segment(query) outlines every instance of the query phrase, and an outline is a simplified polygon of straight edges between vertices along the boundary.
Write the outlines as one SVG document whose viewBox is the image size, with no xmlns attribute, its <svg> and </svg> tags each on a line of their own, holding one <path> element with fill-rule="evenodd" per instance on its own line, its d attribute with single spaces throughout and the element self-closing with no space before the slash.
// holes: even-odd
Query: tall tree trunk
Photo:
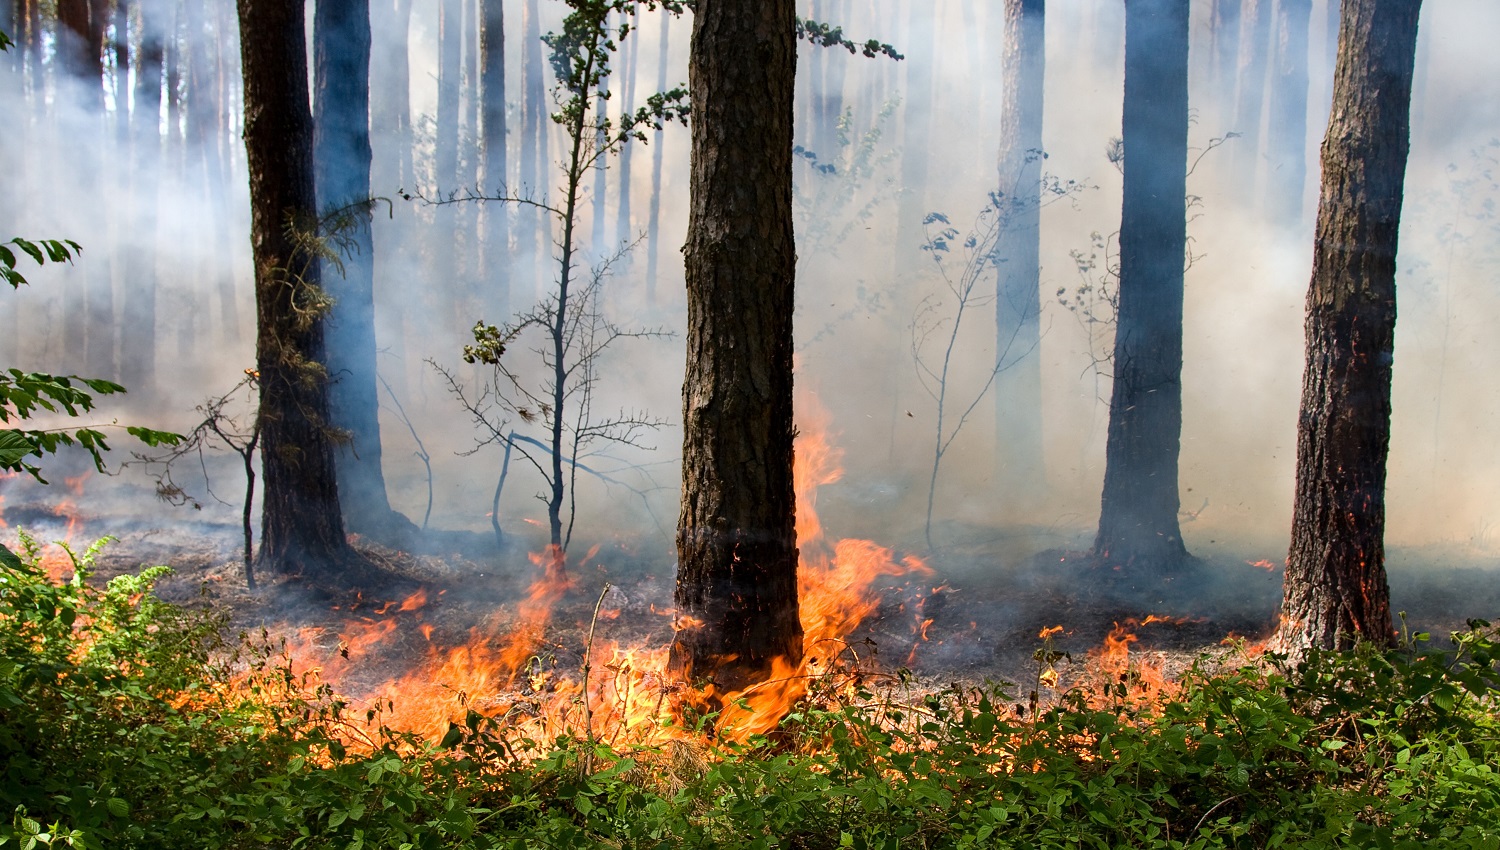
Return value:
<svg viewBox="0 0 1500 850">
<path fill-rule="evenodd" d="M 1262 117 L 1266 91 L 1271 18 L 1271 0 L 1244 0 L 1241 23 L 1240 59 L 1233 130 L 1241 135 L 1234 149 L 1235 168 L 1242 191 L 1248 194 L 1255 185 L 1255 175 L 1262 150 L 1260 142 Z"/>
<path fill-rule="evenodd" d="M 592 198 L 592 252 L 595 257 L 609 256 L 614 251 L 613 236 L 609 231 L 606 205 L 608 193 L 608 158 L 600 158 L 595 165 Z M 595 99 L 595 113 L 600 116 L 608 115 L 609 101 L 601 95 Z M 603 150 L 607 143 L 606 133 L 601 129 L 596 132 L 595 141 L 596 149 Z M 602 93 L 609 85 L 610 79 L 606 76 L 599 85 Z"/>
<path fill-rule="evenodd" d="M 647 306 L 655 308 L 657 301 L 656 291 L 659 271 L 659 254 L 661 246 L 660 225 L 662 185 L 664 132 L 657 129 L 653 139 L 651 188 L 647 242 L 647 262 L 645 292 Z M 667 85 L 667 68 L 669 61 L 669 36 L 671 16 L 663 10 L 659 13 L 661 17 L 656 92 L 665 92 Z"/>
<path fill-rule="evenodd" d="M 509 187 L 507 160 L 507 141 L 503 0 L 481 0 L 482 24 L 480 39 L 483 156 L 486 193 L 507 191 Z M 509 204 L 489 203 L 484 208 L 484 276 L 487 281 L 482 306 L 489 321 L 499 323 L 507 320 L 511 311 L 509 287 Z"/>
<path fill-rule="evenodd" d="M 932 154 L 930 147 L 934 87 L 935 37 L 936 23 L 933 19 L 932 9 L 925 4 L 911 4 L 907 20 L 907 31 L 912 41 L 908 54 L 916 59 L 904 62 L 906 83 L 902 96 L 904 121 L 901 162 L 901 185 L 897 211 L 896 268 L 903 283 L 927 267 L 928 253 L 919 249 L 926 242 L 924 219 L 929 211 L 926 205 L 929 160 Z"/>
<path fill-rule="evenodd" d="M 688 301 L 687 362 L 685 382 L 682 506 L 677 535 L 679 569 L 674 599 L 678 610 L 695 625 L 676 632 L 668 668 L 693 680 L 712 680 L 723 690 L 736 690 L 766 675 L 775 659 L 799 663 L 803 644 L 797 593 L 797 549 L 794 526 L 792 361 L 795 260 L 792 219 L 792 130 L 796 49 L 794 0 L 700 0 L 694 14 L 690 76 L 693 112 L 690 222 L 685 254 Z"/>
<path fill-rule="evenodd" d="M 103 22 L 95 20 L 93 13 L 97 0 L 58 0 L 57 58 L 63 72 L 58 79 L 65 88 L 67 102 L 78 108 L 58 111 L 61 132 L 71 140 L 100 138 L 104 128 L 101 120 L 104 113 L 102 47 Z M 111 356 L 106 356 L 105 343 L 112 335 L 114 320 L 106 311 L 109 280 L 106 255 L 98 261 L 90 260 L 78 277 L 61 284 L 63 303 L 63 361 L 67 371 L 81 370 L 95 377 L 112 378 Z M 76 176 L 81 185 L 96 186 L 102 177 L 96 155 L 79 157 Z M 78 210 L 82 227 L 93 234 L 101 231 L 102 216 L 97 205 Z"/>
<path fill-rule="evenodd" d="M 1117 319 L 1113 366 L 1114 370 L 1100 524 L 1094 551 L 1106 563 L 1169 571 L 1187 556 L 1179 528 L 1178 460 L 1181 430 L 1181 389 L 1187 168 L 1189 0 L 1126 0 L 1125 83 L 1122 131 L 1125 154 Z"/>
<path fill-rule="evenodd" d="M 548 104 L 543 61 L 544 46 L 541 40 L 538 0 L 526 0 L 522 41 L 523 85 L 523 123 L 521 153 L 521 180 L 524 190 L 542 201 L 547 197 L 549 183 Z M 512 287 L 513 298 L 519 303 L 535 298 L 546 289 L 541 280 L 549 265 L 542 260 L 550 255 L 552 244 L 550 222 L 534 206 L 524 205 L 518 210 L 517 254 L 524 281 L 520 289 Z"/>
<path fill-rule="evenodd" d="M 625 144 L 618 153 L 619 173 L 617 187 L 618 199 L 615 238 L 629 244 L 635 239 L 630 199 L 631 183 L 631 168 L 634 144 Z M 639 37 L 627 37 L 620 43 L 619 60 L 620 100 L 622 112 L 633 110 L 636 100 L 636 77 Z"/>
<path fill-rule="evenodd" d="M 158 209 L 162 146 L 160 127 L 166 41 L 169 34 L 169 7 L 161 0 L 138 0 L 141 42 L 136 69 L 135 110 L 133 114 L 132 163 L 137 201 L 133 209 L 134 238 L 126 249 L 124 273 L 132 295 L 125 300 L 123 323 L 128 332 L 121 336 L 122 383 L 134 391 L 150 394 L 155 388 Z"/>
<path fill-rule="evenodd" d="M 371 73 L 372 83 L 370 95 L 372 146 L 371 191 L 375 197 L 394 199 L 398 192 L 418 188 L 413 172 L 410 91 L 409 41 L 412 0 L 376 0 L 372 13 L 373 40 Z M 409 208 L 397 207 L 390 216 L 376 214 L 372 223 L 372 238 L 375 244 L 375 276 L 373 282 L 377 303 L 398 303 L 408 296 L 408 258 L 412 252 L 411 231 L 415 217 Z M 382 339 L 391 367 L 383 372 L 396 393 L 405 396 L 408 363 L 406 353 L 408 331 L 417 326 L 406 310 L 386 313 L 389 336 Z"/>
<path fill-rule="evenodd" d="M 1045 0 L 1005 0 L 1001 75 L 1003 84 L 1000 124 L 999 183 L 1002 223 L 997 245 L 996 354 L 996 456 L 1000 505 L 1008 516 L 1043 497 L 1046 484 L 1042 434 L 1040 348 L 1040 200 L 1043 153 L 1043 97 L 1045 65 Z"/>
<path fill-rule="evenodd" d="M 437 195 L 446 197 L 459 191 L 459 131 L 461 100 L 462 0 L 439 0 L 438 51 L 438 86 L 436 110 L 434 165 L 434 182 Z M 441 285 L 431 293 L 439 301 L 434 316 L 441 326 L 468 327 L 469 317 L 454 312 L 462 302 L 462 286 L 458 281 L 457 247 L 458 211 L 455 206 L 440 206 L 432 208 L 432 228 L 429 234 L 429 256 L 432 263 L 433 279 Z"/>
<path fill-rule="evenodd" d="M 1270 196 L 1268 210 L 1271 220 L 1295 227 L 1302 222 L 1303 198 L 1307 170 L 1305 156 L 1309 78 L 1309 29 L 1313 0 L 1278 0 L 1276 22 L 1276 74 L 1271 96 L 1271 115 L 1268 145 L 1272 177 L 1268 184 Z"/>
<path fill-rule="evenodd" d="M 1217 103 L 1224 109 L 1233 109 L 1237 77 L 1236 70 L 1238 65 L 1242 0 L 1214 0 L 1212 28 L 1214 89 Z"/>
<path fill-rule="evenodd" d="M 312 118 L 309 108 L 307 57 L 302 4 L 272 0 L 237 0 L 245 100 L 244 135 L 250 179 L 251 221 L 258 323 L 257 350 L 264 487 L 259 564 L 287 573 L 326 571 L 349 554 L 343 530 L 329 418 L 322 318 L 308 310 L 320 281 L 318 259 L 297 248 L 287 224 L 310 230 L 316 222 Z"/>
<path fill-rule="evenodd" d="M 1386 465 L 1390 433 L 1392 363 L 1396 312 L 1396 257 L 1409 141 L 1411 94 L 1421 0 L 1344 0 L 1332 113 L 1322 150 L 1322 182 L 1306 321 L 1306 363 L 1298 427 L 1298 451 L 1293 523 L 1279 630 L 1272 646 L 1297 656 L 1310 647 L 1346 649 L 1361 639 L 1389 645 L 1393 632 L 1383 547 Z"/>
<path fill-rule="evenodd" d="M 324 289 L 333 301 L 325 321 L 325 340 L 330 384 L 328 390 L 330 422 L 349 436 L 336 455 L 338 490 L 347 530 L 394 543 L 413 528 L 390 509 L 383 473 L 378 407 L 374 290 L 374 252 L 369 203 L 371 162 L 369 110 L 369 76 L 372 34 L 368 0 L 324 0 L 316 6 L 314 29 L 315 114 L 313 138 L 316 192 L 325 216 L 338 209 L 347 211 L 333 222 L 345 231 L 330 235 L 343 254 L 342 274 L 323 274 Z"/>
</svg>

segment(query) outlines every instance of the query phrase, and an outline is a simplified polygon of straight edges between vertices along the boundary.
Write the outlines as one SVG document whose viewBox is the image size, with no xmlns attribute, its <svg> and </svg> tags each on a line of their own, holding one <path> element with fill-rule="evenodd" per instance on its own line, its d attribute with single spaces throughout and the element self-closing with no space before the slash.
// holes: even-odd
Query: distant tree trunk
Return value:
<svg viewBox="0 0 1500 850">
<path fill-rule="evenodd" d="M 548 105 L 543 60 L 544 46 L 541 41 L 538 0 L 526 0 L 522 52 L 524 82 L 522 107 L 523 119 L 521 154 L 521 178 L 523 189 L 541 200 L 546 198 L 549 183 L 548 174 Z M 546 266 L 541 260 L 551 254 L 551 228 L 543 225 L 547 220 L 531 205 L 523 205 L 518 211 L 518 226 L 517 249 L 524 280 L 522 293 L 512 286 L 513 300 L 530 300 L 546 289 L 539 280 Z"/>
<path fill-rule="evenodd" d="M 302 4 L 269 0 L 237 0 L 246 111 L 244 133 L 250 179 L 251 227 L 258 320 L 257 350 L 264 487 L 259 564 L 288 574 L 325 571 L 349 554 L 342 523 L 328 410 L 327 383 L 319 364 L 324 363 L 323 320 L 306 309 L 319 282 L 318 260 L 296 246 L 287 224 L 311 230 L 316 220 L 313 156 L 313 123 L 309 108 L 307 57 Z"/>
<path fill-rule="evenodd" d="M 1281 625 L 1272 646 L 1297 656 L 1311 647 L 1347 649 L 1360 639 L 1388 645 L 1394 637 L 1384 560 L 1385 486 L 1390 427 L 1393 348 L 1396 313 L 1396 257 L 1409 139 L 1409 119 L 1420 0 L 1344 0 L 1332 113 L 1322 150 L 1322 183 L 1306 322 L 1306 364 L 1298 428 L 1298 453 L 1292 536 L 1285 578 Z"/>
<path fill-rule="evenodd" d="M 929 211 L 926 206 L 931 125 L 934 91 L 935 23 L 930 6 L 918 3 L 910 5 L 907 21 L 907 32 L 912 41 L 910 49 L 902 51 L 922 59 L 904 62 L 907 82 L 902 97 L 904 124 L 901 161 L 900 194 L 897 207 L 896 269 L 903 282 L 926 267 L 927 252 L 919 250 L 926 241 L 924 219 Z"/>
<path fill-rule="evenodd" d="M 1240 33 L 1241 0 L 1214 0 L 1212 29 L 1213 47 L 1214 88 L 1217 102 L 1224 108 L 1233 108 L 1236 88 Z"/>
<path fill-rule="evenodd" d="M 1255 185 L 1255 175 L 1262 150 L 1260 145 L 1262 116 L 1266 90 L 1271 17 L 1271 0 L 1244 0 L 1241 27 L 1240 60 L 1233 130 L 1242 136 L 1235 144 L 1234 163 L 1240 185 L 1247 191 Z"/>
<path fill-rule="evenodd" d="M 1269 195 L 1268 213 L 1271 220 L 1295 227 L 1302 222 L 1303 198 L 1307 170 L 1305 156 L 1309 78 L 1309 27 L 1313 0 L 1279 0 L 1277 5 L 1276 74 L 1271 96 L 1271 115 L 1268 145 L 1272 176 L 1268 183 Z"/>
<path fill-rule="evenodd" d="M 655 307 L 657 302 L 656 290 L 659 271 L 659 254 L 661 245 L 660 224 L 662 186 L 664 132 L 658 129 L 653 139 L 651 190 L 647 242 L 646 299 L 648 307 Z M 667 85 L 667 68 L 670 56 L 669 47 L 670 15 L 662 10 L 661 17 L 656 92 L 665 92 Z"/>
<path fill-rule="evenodd" d="M 485 185 L 489 194 L 509 189 L 507 172 L 507 141 L 503 2 L 499 0 L 481 0 L 481 10 L 483 18 L 480 40 L 482 110 L 482 137 Z M 485 229 L 483 275 L 487 280 L 482 307 L 489 321 L 499 323 L 508 320 L 511 310 L 509 292 L 509 247 L 508 204 L 489 203 L 483 211 Z"/>
<path fill-rule="evenodd" d="M 693 108 L 690 224 L 685 252 L 688 301 L 687 362 L 685 383 L 682 507 L 677 536 L 679 570 L 674 599 L 680 614 L 701 624 L 676 632 L 668 668 L 692 680 L 713 680 L 721 690 L 736 690 L 766 675 L 774 658 L 798 664 L 803 646 L 797 594 L 797 547 L 794 524 L 792 367 L 795 258 L 792 221 L 792 148 L 795 53 L 794 0 L 700 0 L 694 14 L 690 79 Z"/>
<path fill-rule="evenodd" d="M 78 109 L 57 110 L 63 134 L 73 139 L 98 138 L 104 129 L 102 118 L 104 114 L 102 49 L 104 22 L 95 16 L 97 0 L 59 0 L 56 7 L 59 26 L 56 45 L 58 62 L 64 72 L 60 79 L 68 87 L 67 102 L 76 104 Z M 112 341 L 114 324 L 107 255 L 89 261 L 77 279 L 62 283 L 64 358 L 65 368 L 70 371 L 79 369 L 94 377 L 107 378 L 114 377 Z M 79 158 L 75 176 L 83 186 L 97 186 L 102 177 L 96 155 Z M 103 219 L 98 205 L 89 205 L 77 211 L 87 231 L 99 231 Z"/>
<path fill-rule="evenodd" d="M 1003 84 L 1000 124 L 999 175 L 1003 221 L 997 245 L 996 354 L 996 462 L 1000 504 L 1009 516 L 1043 496 L 1046 483 L 1042 435 L 1040 345 L 1040 197 L 1042 166 L 1043 88 L 1045 68 L 1045 0 L 1005 0 L 1001 75 Z"/>
<path fill-rule="evenodd" d="M 615 231 L 616 239 L 628 243 L 635 239 L 630 201 L 632 156 L 635 145 L 626 143 L 620 150 L 618 156 L 619 165 L 617 215 Z M 633 110 L 636 100 L 636 77 L 639 37 L 628 37 L 621 42 L 619 56 L 620 103 L 623 111 Z"/>
<path fill-rule="evenodd" d="M 1189 0 L 1126 0 L 1125 86 L 1122 131 L 1125 155 L 1116 336 L 1100 525 L 1093 552 L 1103 562 L 1169 572 L 1187 556 L 1179 528 L 1178 460 L 1181 430 L 1181 387 L 1187 168 Z"/>
<path fill-rule="evenodd" d="M 460 0 L 439 0 L 438 45 L 438 87 L 436 109 L 434 165 L 434 183 L 437 194 L 445 198 L 459 190 L 459 130 L 461 99 L 461 62 L 463 25 Z M 462 303 L 462 287 L 458 280 L 457 247 L 455 240 L 458 223 L 458 209 L 454 206 L 440 206 L 432 208 L 432 228 L 429 234 L 429 249 L 433 278 L 439 285 L 430 293 L 440 306 L 435 317 L 440 326 L 469 327 L 470 317 L 448 312 Z"/>
<path fill-rule="evenodd" d="M 159 187 L 158 182 L 162 162 L 161 113 L 161 94 L 169 22 L 168 9 L 162 0 L 139 0 L 141 44 L 136 69 L 136 83 L 132 146 L 135 190 L 139 198 L 132 215 L 135 237 L 126 249 L 124 272 L 132 297 L 125 299 L 123 325 L 130 330 L 121 337 L 121 381 L 133 391 L 149 394 L 155 389 L 157 257 Z"/>
<path fill-rule="evenodd" d="M 595 164 L 592 197 L 592 252 L 595 257 L 607 256 L 613 252 L 614 248 L 612 236 L 609 232 L 606 205 L 608 193 L 608 158 L 602 158 Z M 598 116 L 608 115 L 609 101 L 601 95 L 595 101 L 595 111 Z M 601 129 L 596 133 L 595 144 L 598 149 L 603 149 L 607 143 L 605 132 Z M 601 92 L 609 86 L 609 78 L 605 77 L 601 82 L 600 87 Z"/>
<path fill-rule="evenodd" d="M 349 436 L 336 455 L 338 490 L 347 530 L 392 543 L 414 528 L 390 508 L 383 473 L 378 407 L 377 354 L 373 289 L 374 253 L 369 204 L 371 161 L 369 110 L 371 35 L 369 0 L 323 0 L 316 5 L 314 28 L 315 115 L 313 140 L 316 194 L 323 206 L 323 215 L 345 208 L 348 218 L 335 224 L 349 229 L 333 236 L 332 248 L 348 240 L 342 252 L 343 273 L 323 274 L 324 289 L 333 300 L 324 325 L 329 378 L 328 397 L 330 422 Z"/>
<path fill-rule="evenodd" d="M 371 189 L 373 196 L 394 199 L 398 192 L 419 188 L 414 173 L 410 94 L 409 42 L 412 0 L 378 0 L 372 10 L 372 47 L 370 107 L 372 135 Z M 371 231 L 376 250 L 374 287 L 376 302 L 396 304 L 409 297 L 409 255 L 414 251 L 411 236 L 414 214 L 398 206 L 391 216 L 375 214 Z M 405 396 L 408 367 L 406 352 L 408 332 L 420 326 L 406 310 L 386 314 L 389 336 L 380 339 L 391 367 L 384 372 L 395 393 Z M 382 371 L 377 361 L 377 375 Z"/>
</svg>

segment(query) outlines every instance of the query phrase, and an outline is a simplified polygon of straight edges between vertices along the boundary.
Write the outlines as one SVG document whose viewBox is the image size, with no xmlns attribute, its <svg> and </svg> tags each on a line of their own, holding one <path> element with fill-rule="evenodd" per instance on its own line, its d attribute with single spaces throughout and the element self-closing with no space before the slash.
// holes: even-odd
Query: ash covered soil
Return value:
<svg viewBox="0 0 1500 850">
<path fill-rule="evenodd" d="M 1251 645 L 1271 633 L 1280 599 L 1282 568 L 1263 559 L 1272 545 L 1244 553 L 1221 547 L 1194 558 L 1173 576 L 1141 575 L 1098 566 L 1078 547 L 1027 548 L 1026 530 L 970 528 L 947 534 L 950 544 L 923 558 L 932 573 L 877 578 L 878 609 L 840 646 L 824 648 L 868 670 L 906 671 L 932 687 L 1008 682 L 1028 689 L 1040 670 L 1033 654 L 1043 645 L 1042 630 L 1053 630 L 1046 646 L 1069 656 L 1057 665 L 1065 680 L 1110 636 L 1128 635 L 1130 656 L 1171 675 L 1238 638 Z M 370 565 L 354 588 L 338 582 L 310 582 L 263 575 L 254 592 L 245 583 L 237 525 L 181 522 L 152 527 L 100 518 L 84 522 L 84 529 L 112 528 L 119 539 L 100 557 L 100 578 L 152 564 L 169 564 L 176 573 L 158 587 L 160 596 L 186 605 L 215 607 L 226 614 L 228 635 L 285 637 L 329 657 L 347 649 L 351 662 L 335 684 L 354 696 L 419 667 L 432 650 L 494 640 L 521 625 L 516 610 L 540 572 L 521 547 L 498 548 L 488 535 L 440 532 L 428 535 L 410 553 L 355 540 Z M 615 539 L 580 557 L 589 547 L 574 545 L 570 565 L 571 586 L 536 631 L 538 658 L 559 670 L 578 670 L 593 623 L 597 643 L 657 650 L 670 645 L 674 566 L 667 543 L 657 538 Z M 1472 617 L 1500 618 L 1500 562 L 1469 550 L 1426 547 L 1387 552 L 1394 610 L 1405 612 L 1407 628 L 1442 638 Z M 13 509 L 6 518 L 25 525 L 40 541 L 59 539 L 61 522 L 44 510 L 22 518 Z M 610 586 L 596 624 L 592 614 L 606 583 Z"/>
</svg>

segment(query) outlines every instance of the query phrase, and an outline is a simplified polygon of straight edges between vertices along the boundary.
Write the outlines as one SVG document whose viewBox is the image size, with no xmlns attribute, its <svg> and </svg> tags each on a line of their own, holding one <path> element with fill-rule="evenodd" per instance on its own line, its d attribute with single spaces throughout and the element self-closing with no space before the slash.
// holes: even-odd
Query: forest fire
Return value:
<svg viewBox="0 0 1500 850">
<path fill-rule="evenodd" d="M 538 574 L 513 611 L 498 610 L 459 641 L 445 641 L 428 617 L 431 610 L 425 589 L 343 622 L 334 644 L 323 630 L 303 628 L 287 644 L 287 662 L 296 675 L 307 674 L 386 710 L 380 720 L 391 728 L 438 740 L 470 710 L 548 735 L 581 728 L 608 742 L 672 737 L 669 722 L 682 707 L 688 687 L 665 677 L 667 646 L 625 646 L 605 638 L 600 626 L 620 617 L 607 584 L 587 622 L 572 623 L 585 638 L 585 647 L 551 644 L 546 632 L 577 582 L 570 576 L 597 557 L 597 545 L 567 570 L 563 553 L 550 549 L 530 556 Z M 796 666 L 779 659 L 766 679 L 739 692 L 715 695 L 724 706 L 717 733 L 734 739 L 770 731 L 808 691 L 809 682 L 833 670 L 854 668 L 862 662 L 846 638 L 879 608 L 881 579 L 933 574 L 924 561 L 865 540 L 826 540 L 816 510 L 817 487 L 839 480 L 841 455 L 827 435 L 827 416 L 818 411 L 804 424 L 797 445 L 799 580 L 804 638 L 803 660 Z M 419 659 L 385 682 L 361 682 L 360 664 L 377 665 L 383 654 L 410 655 L 420 635 Z M 693 627 L 680 613 L 652 606 L 653 612 L 672 616 L 672 629 Z M 919 642 L 926 639 L 933 620 L 928 616 L 912 626 Z M 584 660 L 575 669 L 558 662 L 559 656 L 581 653 Z"/>
</svg>

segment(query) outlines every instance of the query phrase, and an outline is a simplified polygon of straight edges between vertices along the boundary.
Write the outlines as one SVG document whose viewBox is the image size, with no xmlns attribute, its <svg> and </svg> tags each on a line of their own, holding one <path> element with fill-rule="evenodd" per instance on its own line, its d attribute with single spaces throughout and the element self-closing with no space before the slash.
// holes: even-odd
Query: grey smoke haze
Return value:
<svg viewBox="0 0 1500 850">
<path fill-rule="evenodd" d="M 933 404 L 916 382 L 908 334 L 916 305 L 941 289 L 917 244 L 897 244 L 897 204 L 912 193 L 967 232 L 997 180 L 999 3 L 929 0 L 935 50 L 906 26 L 912 1 L 803 3 L 802 13 L 843 25 L 857 39 L 875 37 L 907 53 L 905 62 L 802 46 L 799 57 L 799 142 L 840 172 L 830 177 L 799 158 L 799 386 L 829 409 L 848 473 L 819 500 L 835 533 L 883 538 L 883 543 L 915 540 L 926 495 Z M 20 367 L 86 371 L 62 331 L 91 274 L 111 274 L 116 317 L 140 282 L 127 279 L 120 259 L 131 244 L 157 248 L 157 389 L 137 388 L 128 419 L 187 428 L 194 403 L 227 390 L 254 360 L 247 201 L 232 3 L 207 0 L 206 26 L 194 34 L 224 80 L 223 120 L 192 145 L 184 116 L 159 117 L 164 146 L 160 174 L 128 173 L 125 152 L 111 140 L 114 97 L 105 116 L 60 75 L 50 35 L 43 41 L 46 84 L 28 94 L 17 71 L 0 72 L 0 104 L 20 127 L 1 136 L 8 198 L 0 211 L 0 230 L 35 237 L 70 237 L 86 246 L 77 267 L 27 271 L 32 287 L 0 296 L 0 357 Z M 1488 34 L 1500 31 L 1500 6 L 1487 0 L 1429 0 L 1423 14 L 1400 267 L 1388 537 L 1394 545 L 1465 544 L 1487 551 L 1500 548 L 1500 354 L 1491 329 L 1500 321 L 1496 260 L 1500 102 L 1489 88 L 1500 67 Z M 1260 154 L 1241 165 L 1251 129 L 1234 126 L 1234 105 L 1212 77 L 1213 35 L 1206 2 L 1194 2 L 1191 144 L 1198 149 L 1233 131 L 1247 134 L 1206 155 L 1188 181 L 1199 202 L 1189 229 L 1181 479 L 1190 551 L 1245 540 L 1279 561 L 1290 517 L 1295 420 L 1302 368 L 1302 301 L 1310 272 L 1318 151 L 1326 120 L 1332 68 L 1324 0 L 1314 5 L 1309 43 L 1308 158 L 1302 220 L 1269 220 L 1263 201 L 1281 166 Z M 1108 365 L 1095 369 L 1089 355 L 1091 331 L 1052 296 L 1081 282 L 1072 254 L 1120 227 L 1120 173 L 1104 155 L 1120 131 L 1124 6 L 1117 0 L 1054 2 L 1047 8 L 1046 172 L 1091 187 L 1043 212 L 1041 351 L 1047 468 L 1051 485 L 1025 516 L 995 516 L 991 405 L 980 405 L 944 462 L 937 519 L 986 526 L 1049 528 L 1046 542 L 1090 532 L 1097 517 L 1107 410 Z M 438 475 L 433 525 L 480 529 L 486 526 L 500 453 L 492 447 L 468 457 L 476 432 L 426 361 L 429 357 L 471 379 L 461 347 L 478 317 L 454 293 L 484 286 L 497 271 L 510 271 L 513 306 L 526 305 L 552 278 L 525 279 L 500 251 L 485 253 L 486 266 L 461 258 L 473 248 L 469 210 L 439 211 L 397 198 L 397 190 L 448 191 L 433 184 L 433 117 L 437 108 L 437 0 L 414 0 L 409 43 L 409 94 L 417 145 L 412 186 L 373 185 L 394 207 L 375 222 L 380 365 L 432 454 Z M 653 140 L 665 153 L 656 304 L 647 305 L 643 243 L 607 286 L 608 313 L 620 324 L 678 328 L 684 323 L 679 246 L 687 223 L 687 130 L 672 126 Z M 647 440 L 656 450 L 616 453 L 615 468 L 642 466 L 647 500 L 582 479 L 579 541 L 675 523 L 679 432 L 671 426 Z M 675 422 L 680 408 L 681 340 L 626 342 L 608 355 L 599 410 L 646 409 Z M 392 505 L 419 520 L 425 506 L 425 475 L 404 424 L 388 411 L 381 422 Z M 507 97 L 510 100 L 510 186 L 519 187 L 522 2 L 506 3 Z M 873 127 L 872 175 L 849 178 L 827 121 L 815 119 L 835 88 L 851 111 L 851 152 Z M 992 312 L 981 306 L 968 321 L 955 385 L 981 385 L 994 358 Z M 508 530 L 525 531 L 524 519 L 545 520 L 535 477 L 514 466 L 502 508 Z M 632 38 L 640 40 L 635 79 L 639 99 L 657 80 L 658 18 L 645 14 Z M 638 148 L 632 166 L 633 231 L 645 230 L 650 191 L 650 148 Z M 689 21 L 670 24 L 669 85 L 686 82 Z M 460 174 L 472 185 L 475 142 L 467 87 L 460 112 Z M 611 171 L 606 244 L 590 245 L 590 263 L 614 248 L 619 185 Z M 927 184 L 901 187 L 901 156 L 925 156 Z M 902 150 L 908 121 L 932 121 L 927 150 Z M 129 509 L 170 520 L 173 510 L 127 491 Z M 934 75 L 931 93 L 910 91 L 907 76 L 927 62 Z M 454 280 L 435 279 L 439 251 L 459 251 Z M 559 2 L 542 2 L 541 32 L 556 28 L 565 10 Z M 374 127 L 376 157 L 395 156 L 391 127 Z M 208 144 L 225 155 L 222 176 L 201 165 Z M 157 204 L 155 233 L 140 232 L 140 209 Z M 896 276 L 914 253 L 920 273 Z M 224 472 L 228 493 L 238 487 L 231 464 Z M 18 50 L 0 58 L 8 69 L 21 59 Z M 486 175 L 479 190 L 492 193 L 499 182 Z M 563 143 L 551 129 L 550 159 Z"/>
</svg>

